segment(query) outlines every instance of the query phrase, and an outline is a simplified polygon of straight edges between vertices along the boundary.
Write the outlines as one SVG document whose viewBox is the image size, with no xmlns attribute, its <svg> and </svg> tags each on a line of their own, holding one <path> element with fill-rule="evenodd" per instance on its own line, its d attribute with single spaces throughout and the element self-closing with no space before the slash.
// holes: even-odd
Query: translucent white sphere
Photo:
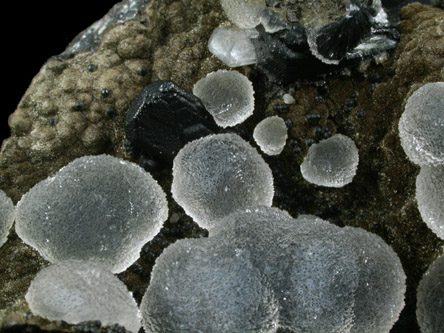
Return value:
<svg viewBox="0 0 444 333">
<path fill-rule="evenodd" d="M 276 332 L 278 313 L 277 304 L 272 291 L 264 281 L 258 270 L 251 263 L 247 252 L 240 252 L 228 245 L 215 243 L 210 239 L 187 239 L 178 241 L 166 249 L 157 260 L 152 273 L 150 284 L 142 301 L 141 306 L 144 327 L 147 332 Z"/>
<path fill-rule="evenodd" d="M 101 264 L 97 263 L 77 260 L 68 260 L 42 269 L 36 276 L 32 282 L 25 297 L 33 314 L 37 315 L 50 320 L 63 320 L 70 324 L 77 324 L 84 321 L 99 320 L 103 326 L 109 326 L 117 324 L 132 332 L 137 333 L 141 325 L 140 314 L 136 302 L 124 284 Z"/>
<path fill-rule="evenodd" d="M 417 291 L 417 305 L 416 314 L 418 323 L 422 333 L 435 333 L 444 332 L 444 261 L 444 255 L 442 255 L 432 263 L 420 282 Z"/>
<path fill-rule="evenodd" d="M 283 119 L 277 116 L 273 116 L 264 119 L 256 126 L 253 133 L 253 137 L 256 142 L 264 153 L 268 155 L 277 155 L 281 153 L 284 148 L 286 141 L 288 137 L 286 124 Z"/>
<path fill-rule="evenodd" d="M 436 235 L 442 239 L 444 239 L 444 165 L 442 166 L 432 167 L 426 166 L 422 166 L 416 180 L 416 198 L 419 211 L 423 220 Z"/>
<path fill-rule="evenodd" d="M 261 21 L 261 14 L 265 7 L 265 0 L 221 0 L 220 2 L 223 9 L 229 20 L 240 28 L 253 28 L 257 26 Z"/>
<path fill-rule="evenodd" d="M 196 82 L 193 88 L 193 94 L 200 98 L 206 108 L 213 117 L 216 123 L 222 127 L 234 126 L 241 123 L 253 114 L 254 108 L 254 92 L 252 84 L 246 76 L 236 71 L 217 70 L 218 71 L 210 73 L 205 77 Z"/>
<path fill-rule="evenodd" d="M 435 83 L 429 83 L 421 87 L 413 93 L 406 103 L 405 110 L 400 119 L 399 124 L 399 133 L 402 147 L 409 158 L 413 163 L 420 165 L 428 165 L 433 166 L 444 165 L 444 82 L 437 82 Z"/>
<path fill-rule="evenodd" d="M 322 186 L 331 187 L 342 187 L 351 182 L 356 173 L 359 160 L 358 151 L 353 141 L 349 138 L 341 134 L 337 134 L 317 144 L 313 144 L 309 149 L 307 155 L 301 165 L 301 172 L 304 179 L 311 183 Z"/>
<path fill-rule="evenodd" d="M 139 258 L 142 246 L 153 238 L 159 231 L 168 214 L 166 195 L 151 175 L 135 164 L 107 155 L 79 157 L 52 176 L 37 184 L 20 199 L 16 211 L 16 232 L 25 243 L 33 247 L 47 260 L 53 263 L 69 259 L 92 260 L 101 262 L 110 270 L 115 273 L 123 271 Z"/>
<path fill-rule="evenodd" d="M 306 215 L 293 219 L 287 213 L 276 208 L 260 207 L 254 207 L 238 211 L 226 217 L 209 233 L 214 242 L 226 242 L 239 251 L 247 251 L 254 265 L 267 278 L 279 303 L 279 326 L 291 332 L 356 332 L 387 333 L 397 320 L 404 305 L 405 277 L 400 261 L 396 254 L 380 237 L 358 228 L 340 228 L 314 216 Z"/>
<path fill-rule="evenodd" d="M 0 247 L 6 242 L 9 232 L 14 220 L 14 216 L 15 208 L 11 199 L 0 189 Z"/>
<path fill-rule="evenodd" d="M 221 134 L 209 136 L 190 142 L 180 150 L 173 163 L 173 180 L 171 189 L 173 197 L 184 210 L 190 216 L 201 226 L 210 229 L 217 224 L 217 220 L 237 210 L 256 205 L 271 206 L 274 193 L 272 173 L 269 167 L 255 149 L 251 145 L 235 134 Z"/>
</svg>

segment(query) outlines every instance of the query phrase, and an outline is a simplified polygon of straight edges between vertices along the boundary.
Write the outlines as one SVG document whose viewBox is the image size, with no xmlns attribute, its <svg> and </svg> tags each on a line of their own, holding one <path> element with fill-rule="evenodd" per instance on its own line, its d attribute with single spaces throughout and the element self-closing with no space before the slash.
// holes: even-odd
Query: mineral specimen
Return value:
<svg viewBox="0 0 444 333">
<path fill-rule="evenodd" d="M 157 81 L 144 88 L 127 112 L 125 129 L 127 138 L 134 149 L 144 155 L 159 159 L 169 163 L 173 160 L 179 150 L 188 142 L 217 131 L 217 127 L 206 110 L 200 99 L 169 81 Z"/>
<path fill-rule="evenodd" d="M 216 243 L 225 241 L 240 252 L 244 251 L 248 252 L 253 263 L 269 282 L 279 303 L 279 326 L 291 332 L 370 332 L 377 333 L 388 332 L 396 321 L 404 305 L 405 275 L 398 257 L 394 252 L 380 237 L 358 228 L 339 228 L 316 217 L 307 215 L 294 219 L 285 212 L 275 208 L 258 207 L 240 210 L 224 218 L 212 231 L 209 239 Z"/>
<path fill-rule="evenodd" d="M 210 229 L 217 224 L 217 220 L 239 209 L 254 205 L 271 206 L 274 193 L 272 172 L 269 167 L 254 148 L 236 134 L 220 134 L 205 137 L 188 143 L 178 154 L 174 160 L 173 167 L 173 180 L 171 190 L 173 197 L 189 216 L 201 226 Z"/>
<path fill-rule="evenodd" d="M 342 187 L 351 182 L 356 173 L 359 159 L 358 151 L 353 141 L 349 138 L 341 134 L 337 134 L 329 138 L 311 146 L 308 151 L 307 155 L 300 167 L 302 175 L 306 180 L 317 185 L 331 187 Z"/>
<path fill-rule="evenodd" d="M 426 166 L 421 167 L 421 170 L 416 179 L 416 198 L 419 211 L 423 220 L 436 235 L 442 239 L 444 239 L 444 164 L 436 167 Z"/>
<path fill-rule="evenodd" d="M 167 217 L 168 211 L 165 193 L 149 173 L 132 163 L 106 155 L 81 157 L 68 164 L 53 176 L 37 184 L 18 202 L 16 212 L 16 232 L 24 242 L 37 250 L 44 258 L 52 263 L 70 259 L 90 260 L 99 261 L 108 269 L 115 273 L 123 271 L 139 258 L 142 246 L 156 235 Z"/>
<path fill-rule="evenodd" d="M 253 28 L 257 26 L 261 21 L 261 14 L 265 7 L 265 0 L 221 0 L 221 5 L 223 9 L 229 20 L 235 24 L 240 28 Z"/>
<path fill-rule="evenodd" d="M 193 93 L 201 99 L 206 108 L 214 118 L 217 124 L 222 127 L 234 126 L 241 123 L 253 114 L 254 108 L 254 92 L 252 84 L 246 76 L 236 71 L 217 70 L 219 71 L 210 73 L 205 77 L 196 82 L 193 88 Z"/>
<path fill-rule="evenodd" d="M 277 155 L 281 153 L 285 145 L 288 136 L 287 133 L 287 128 L 283 119 L 276 116 L 266 118 L 259 123 L 255 128 L 253 134 L 254 139 L 264 153 L 268 155 Z"/>
<path fill-rule="evenodd" d="M 0 247 L 6 242 L 9 232 L 14 220 L 14 216 L 15 208 L 10 198 L 0 189 Z"/>
<path fill-rule="evenodd" d="M 208 43 L 209 51 L 229 67 L 236 67 L 254 64 L 257 62 L 256 55 L 253 43 L 251 42 L 251 38 L 258 36 L 258 32 L 254 29 L 241 29 L 234 27 L 218 27 L 213 32 Z"/>
<path fill-rule="evenodd" d="M 142 301 L 141 307 L 144 329 L 149 332 L 276 332 L 278 316 L 277 302 L 272 291 L 259 272 L 250 262 L 248 252 L 238 251 L 234 248 L 223 243 L 217 244 L 207 239 L 188 239 L 180 240 L 165 250 L 157 260 L 153 270 L 150 284 Z"/>
<path fill-rule="evenodd" d="M 405 110 L 399 122 L 399 134 L 402 146 L 409 159 L 416 164 L 433 166 L 444 165 L 444 82 L 437 82 L 433 83 L 429 83 L 421 87 L 412 94 L 406 103 Z"/>
<path fill-rule="evenodd" d="M 25 297 L 31 310 L 35 314 L 50 320 L 62 320 L 74 324 L 90 320 L 100 320 L 103 325 L 112 325 L 116 323 L 134 333 L 138 333 L 140 326 L 140 314 L 134 299 L 124 284 L 101 264 L 78 260 L 67 260 L 43 269 L 38 273 L 32 282 Z"/>
<path fill-rule="evenodd" d="M 432 263 L 420 282 L 417 291 L 417 307 L 416 311 L 418 323 L 422 333 L 438 333 L 444 331 L 444 281 L 444 254 Z"/>
</svg>

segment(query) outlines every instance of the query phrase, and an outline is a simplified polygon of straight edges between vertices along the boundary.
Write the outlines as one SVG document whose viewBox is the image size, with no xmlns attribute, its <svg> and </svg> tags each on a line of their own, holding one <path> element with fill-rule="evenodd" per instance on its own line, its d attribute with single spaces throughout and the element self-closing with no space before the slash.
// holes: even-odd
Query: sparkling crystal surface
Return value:
<svg viewBox="0 0 444 333">
<path fill-rule="evenodd" d="M 277 155 L 281 153 L 284 148 L 288 136 L 287 132 L 287 128 L 283 119 L 277 116 L 273 116 L 264 119 L 256 126 L 253 133 L 253 137 L 256 142 L 264 153 L 268 155 Z"/>
<path fill-rule="evenodd" d="M 0 247 L 6 242 L 9 232 L 14 220 L 14 216 L 15 208 L 10 198 L 0 189 Z"/>
</svg>

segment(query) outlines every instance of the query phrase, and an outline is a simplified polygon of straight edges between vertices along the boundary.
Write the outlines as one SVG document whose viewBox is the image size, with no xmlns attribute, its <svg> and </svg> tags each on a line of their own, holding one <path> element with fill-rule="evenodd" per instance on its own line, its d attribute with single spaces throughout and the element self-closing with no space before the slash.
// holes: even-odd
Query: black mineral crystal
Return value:
<svg viewBox="0 0 444 333">
<path fill-rule="evenodd" d="M 160 160 L 170 164 L 178 152 L 187 142 L 217 132 L 218 127 L 211 116 L 205 108 L 200 99 L 170 81 L 157 81 L 144 88 L 127 112 L 126 123 L 126 136 L 132 151 L 141 155 L 145 158 Z"/>
</svg>

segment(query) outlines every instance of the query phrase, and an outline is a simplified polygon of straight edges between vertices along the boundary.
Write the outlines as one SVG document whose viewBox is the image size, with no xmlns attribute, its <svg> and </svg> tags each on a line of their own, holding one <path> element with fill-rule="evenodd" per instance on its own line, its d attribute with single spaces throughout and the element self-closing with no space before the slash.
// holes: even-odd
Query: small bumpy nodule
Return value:
<svg viewBox="0 0 444 333">
<path fill-rule="evenodd" d="M 417 305 L 416 314 L 418 323 L 422 333 L 435 333 L 444 332 L 444 270 L 444 254 L 432 263 L 420 282 L 417 291 Z"/>
<path fill-rule="evenodd" d="M 78 260 L 68 260 L 42 269 L 36 276 L 32 282 L 25 297 L 31 310 L 35 314 L 50 320 L 62 320 L 72 324 L 77 324 L 83 321 L 100 320 L 103 326 L 110 326 L 117 323 L 132 332 L 137 333 L 140 327 L 140 314 L 134 299 L 124 284 L 101 264 Z"/>
<path fill-rule="evenodd" d="M 17 205 L 16 216 L 16 232 L 24 242 L 38 250 L 43 257 L 52 263 L 70 259 L 91 260 L 102 262 L 108 269 L 115 273 L 121 272 L 139 258 L 141 247 L 155 236 L 159 231 L 168 214 L 166 197 L 164 192 L 151 175 L 135 164 L 107 155 L 79 157 L 53 176 L 35 185 L 29 192 L 24 195 Z"/>
<path fill-rule="evenodd" d="M 423 220 L 436 235 L 442 239 L 444 239 L 444 165 L 435 167 L 431 166 L 422 166 L 416 180 L 416 198 L 419 211 Z"/>
<path fill-rule="evenodd" d="M 0 189 L 0 247 L 6 242 L 9 232 L 14 220 L 14 216 L 15 208 L 10 198 Z"/>
<path fill-rule="evenodd" d="M 284 148 L 288 136 L 287 133 L 287 128 L 283 119 L 277 116 L 274 116 L 263 119 L 255 128 L 253 134 L 254 139 L 264 153 L 268 155 L 277 155 L 281 153 Z"/>
<path fill-rule="evenodd" d="M 180 150 L 173 163 L 173 180 L 171 189 L 173 197 L 195 221 L 203 227 L 210 229 L 217 224 L 217 220 L 239 209 L 258 205 L 271 206 L 274 193 L 272 173 L 269 167 L 263 159 L 251 145 L 235 134 L 220 134 L 209 136 L 190 142 Z"/>
<path fill-rule="evenodd" d="M 233 23 L 240 28 L 248 29 L 256 27 L 261 21 L 261 14 L 265 8 L 265 0 L 221 0 L 220 2 L 223 9 L 229 20 Z"/>
<path fill-rule="evenodd" d="M 210 238 L 230 244 L 239 251 L 248 251 L 252 262 L 269 282 L 279 304 L 279 326 L 291 332 L 358 332 L 379 333 L 388 332 L 397 319 L 404 305 L 405 277 L 399 258 L 381 238 L 358 228 L 339 228 L 314 216 L 304 215 L 294 219 L 285 212 L 276 208 L 256 207 L 237 212 L 226 217 L 210 234 Z"/>
<path fill-rule="evenodd" d="M 158 258 L 154 267 L 150 284 L 141 304 L 143 323 L 146 332 L 275 332 L 277 324 L 278 315 L 277 304 L 272 291 L 264 281 L 257 269 L 252 266 L 247 251 L 243 252 L 223 243 L 214 242 L 210 239 L 188 239 L 180 240 L 166 249 L 162 255 Z"/>
<path fill-rule="evenodd" d="M 419 165 L 428 165 L 433 166 L 444 165 L 444 82 L 438 82 L 434 83 L 429 83 L 421 87 L 413 93 L 406 103 L 405 110 L 400 119 L 399 124 L 399 134 L 404 151 L 412 162 Z"/>
<path fill-rule="evenodd" d="M 304 179 L 311 183 L 322 186 L 331 187 L 342 187 L 351 182 L 356 173 L 359 160 L 358 151 L 353 141 L 345 135 L 337 134 L 329 138 L 311 146 L 308 151 L 307 155 L 301 165 L 301 172 Z"/>
<path fill-rule="evenodd" d="M 217 70 L 219 71 L 210 73 L 205 77 L 196 82 L 193 88 L 193 94 L 200 98 L 208 111 L 214 118 L 215 122 L 222 127 L 234 126 L 241 123 L 253 114 L 254 108 L 254 92 L 252 84 L 246 76 L 236 71 Z"/>
</svg>

